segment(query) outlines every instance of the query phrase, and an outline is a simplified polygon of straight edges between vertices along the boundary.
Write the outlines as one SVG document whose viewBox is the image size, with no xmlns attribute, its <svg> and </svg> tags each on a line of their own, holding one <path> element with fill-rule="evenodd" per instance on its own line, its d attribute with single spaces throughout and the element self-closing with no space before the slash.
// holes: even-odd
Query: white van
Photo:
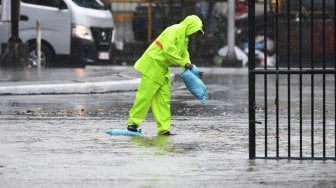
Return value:
<svg viewBox="0 0 336 188">
<path fill-rule="evenodd" d="M 41 66 L 50 66 L 54 61 L 56 57 L 61 57 L 65 56 L 71 58 L 71 63 L 82 66 L 86 64 L 103 63 L 108 64 L 113 62 L 114 42 L 114 25 L 111 10 L 99 0 L 21 0 L 21 4 L 20 13 L 21 19 L 19 23 L 19 36 L 22 41 L 29 44 L 29 66 L 35 66 L 37 57 L 36 46 L 36 20 L 40 22 L 42 35 L 41 54 Z M 0 43 L 7 43 L 10 36 L 10 22 L 3 22 L 0 26 Z"/>
</svg>

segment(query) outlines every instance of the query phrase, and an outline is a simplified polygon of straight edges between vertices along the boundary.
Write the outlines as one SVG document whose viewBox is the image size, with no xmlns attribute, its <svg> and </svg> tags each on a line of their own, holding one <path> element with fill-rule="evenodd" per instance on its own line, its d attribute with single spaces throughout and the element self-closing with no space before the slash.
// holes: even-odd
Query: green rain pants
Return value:
<svg viewBox="0 0 336 188">
<path fill-rule="evenodd" d="M 130 125 L 135 125 L 138 127 L 146 118 L 148 112 L 150 108 L 151 108 L 157 127 L 157 132 L 159 135 L 165 133 L 170 130 L 171 117 L 170 106 L 170 80 L 168 77 L 165 82 L 165 83 L 161 85 L 148 77 L 142 74 L 141 80 L 135 99 L 133 106 L 129 113 L 129 118 L 127 124 Z"/>
</svg>

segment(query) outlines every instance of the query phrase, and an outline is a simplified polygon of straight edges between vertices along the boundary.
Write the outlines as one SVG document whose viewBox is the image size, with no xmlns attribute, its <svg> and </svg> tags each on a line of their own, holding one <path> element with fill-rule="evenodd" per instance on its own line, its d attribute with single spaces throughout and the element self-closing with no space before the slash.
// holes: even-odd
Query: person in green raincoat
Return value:
<svg viewBox="0 0 336 188">
<path fill-rule="evenodd" d="M 170 129 L 171 125 L 171 119 L 170 102 L 171 98 L 170 91 L 170 66 L 178 66 L 185 68 L 192 69 L 192 65 L 189 57 L 188 46 L 189 37 L 199 33 L 204 34 L 202 29 L 203 25 L 201 19 L 195 15 L 188 16 L 181 22 L 168 27 L 156 38 L 137 61 L 134 66 L 135 69 L 141 73 L 141 79 L 132 108 L 129 112 L 129 118 L 127 122 L 127 130 L 136 132 L 141 124 L 145 119 L 150 108 L 151 109 L 157 126 L 157 135 L 171 135 Z"/>
</svg>

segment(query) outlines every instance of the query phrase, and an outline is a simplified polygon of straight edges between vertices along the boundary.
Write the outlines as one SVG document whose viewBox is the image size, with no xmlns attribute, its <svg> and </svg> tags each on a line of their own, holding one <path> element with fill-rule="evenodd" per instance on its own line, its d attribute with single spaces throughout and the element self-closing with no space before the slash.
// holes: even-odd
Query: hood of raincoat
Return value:
<svg viewBox="0 0 336 188">
<path fill-rule="evenodd" d="M 198 16 L 194 15 L 189 15 L 191 16 L 187 16 L 183 21 L 178 24 L 185 30 L 186 36 L 189 36 L 199 31 L 201 31 L 203 35 L 204 33 L 202 29 L 203 25 L 201 20 Z"/>
</svg>

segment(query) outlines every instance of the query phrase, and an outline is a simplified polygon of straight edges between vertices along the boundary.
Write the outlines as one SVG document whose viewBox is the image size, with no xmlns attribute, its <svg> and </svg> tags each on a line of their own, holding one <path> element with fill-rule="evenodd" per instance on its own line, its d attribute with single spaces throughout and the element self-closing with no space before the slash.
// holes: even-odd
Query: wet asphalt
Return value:
<svg viewBox="0 0 336 188">
<path fill-rule="evenodd" d="M 145 122 L 141 125 L 143 136 L 139 137 L 111 136 L 104 133 L 111 128 L 124 128 L 136 91 L 125 91 L 85 94 L 64 94 L 2 95 L 0 103 L 0 187 L 336 187 L 336 162 L 332 160 L 282 160 L 248 159 L 248 77 L 246 69 L 205 68 L 205 81 L 210 96 L 205 107 L 186 90 L 180 77 L 176 75 L 172 84 L 172 132 L 178 134 L 170 137 L 156 135 L 155 121 L 150 113 Z M 130 67 L 88 67 L 84 69 L 50 69 L 48 74 L 19 78 L 10 73 L 1 75 L 1 87 L 13 85 L 56 84 L 65 83 L 97 82 L 120 78 L 132 80 L 138 76 Z M 330 115 L 328 128 L 328 155 L 333 155 L 334 121 Z M 261 156 L 264 141 L 262 135 L 264 122 L 257 128 L 257 154 Z M 257 91 L 257 119 L 263 120 L 263 99 Z M 272 94 L 274 79 L 269 77 L 270 119 L 272 119 L 274 110 Z M 275 135 L 271 133 L 269 141 L 269 155 L 274 155 L 275 145 L 271 139 Z M 305 155 L 309 155 L 309 135 L 304 141 L 307 146 Z M 281 155 L 286 155 L 286 142 L 282 142 Z M 280 133 L 281 141 L 286 140 L 286 130 Z M 257 77 L 257 87 L 263 85 L 263 80 Z M 59 81 L 55 77 L 65 74 L 64 81 Z M 320 155 L 320 148 L 316 146 L 316 155 Z M 304 126 L 305 133 L 310 131 L 309 126 Z M 286 103 L 280 103 L 281 109 L 285 109 Z M 293 121 L 292 127 L 297 126 L 297 121 Z M 297 136 L 293 127 L 292 135 Z M 293 146 L 293 156 L 297 151 Z M 272 123 L 268 124 L 272 132 Z M 282 102 L 287 97 L 282 97 Z M 317 136 L 316 141 L 321 139 Z M 283 110 L 280 114 L 287 112 Z"/>
</svg>

